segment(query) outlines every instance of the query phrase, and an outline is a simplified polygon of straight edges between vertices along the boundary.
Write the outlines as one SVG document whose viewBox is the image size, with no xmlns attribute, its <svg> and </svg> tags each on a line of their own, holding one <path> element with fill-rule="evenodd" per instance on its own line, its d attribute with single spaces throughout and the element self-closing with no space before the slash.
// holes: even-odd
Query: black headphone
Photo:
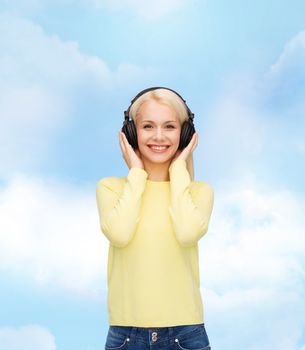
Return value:
<svg viewBox="0 0 305 350">
<path fill-rule="evenodd" d="M 185 100 L 175 91 L 169 88 L 163 87 L 152 87 L 143 90 L 137 94 L 131 102 L 130 106 L 128 108 L 124 113 L 125 120 L 124 120 L 122 129 L 121 130 L 125 134 L 127 139 L 130 144 L 135 150 L 138 149 L 138 144 L 137 137 L 136 126 L 133 120 L 129 120 L 129 115 L 130 109 L 133 104 L 140 96 L 149 91 L 160 89 L 164 89 L 169 90 L 173 92 L 178 96 L 179 96 L 184 103 L 186 107 L 188 115 L 188 119 L 183 122 L 181 129 L 180 140 L 178 148 L 180 150 L 184 149 L 189 143 L 192 137 L 195 132 L 195 128 L 193 123 L 194 113 L 192 113 L 190 109 L 187 105 Z"/>
</svg>

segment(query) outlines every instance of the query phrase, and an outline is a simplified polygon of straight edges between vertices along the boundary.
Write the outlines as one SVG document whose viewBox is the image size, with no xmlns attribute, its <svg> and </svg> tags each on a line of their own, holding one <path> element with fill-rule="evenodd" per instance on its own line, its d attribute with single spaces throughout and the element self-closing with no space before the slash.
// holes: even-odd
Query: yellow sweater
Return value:
<svg viewBox="0 0 305 350">
<path fill-rule="evenodd" d="M 109 242 L 107 277 L 108 289 L 107 299 L 110 325 L 145 327 L 164 327 L 204 323 L 202 299 L 200 292 L 200 280 L 198 258 L 198 240 L 207 232 L 214 201 L 214 191 L 208 183 L 191 180 L 185 161 L 177 158 L 169 169 L 170 181 L 152 181 L 147 179 L 148 175 L 144 169 L 136 167 L 129 169 L 128 176 L 123 178 L 109 177 L 99 180 L 96 189 L 96 196 L 101 228 Z"/>
</svg>

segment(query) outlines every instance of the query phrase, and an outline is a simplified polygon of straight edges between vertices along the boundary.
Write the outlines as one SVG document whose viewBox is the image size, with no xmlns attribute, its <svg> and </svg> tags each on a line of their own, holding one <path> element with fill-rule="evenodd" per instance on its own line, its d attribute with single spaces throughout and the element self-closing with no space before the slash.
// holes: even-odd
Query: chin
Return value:
<svg viewBox="0 0 305 350">
<path fill-rule="evenodd" d="M 166 155 L 168 156 L 161 155 L 157 155 L 153 156 L 145 154 L 143 155 L 142 153 L 142 159 L 151 163 L 157 163 L 161 164 L 163 163 L 170 162 L 174 157 L 174 155 Z"/>
</svg>

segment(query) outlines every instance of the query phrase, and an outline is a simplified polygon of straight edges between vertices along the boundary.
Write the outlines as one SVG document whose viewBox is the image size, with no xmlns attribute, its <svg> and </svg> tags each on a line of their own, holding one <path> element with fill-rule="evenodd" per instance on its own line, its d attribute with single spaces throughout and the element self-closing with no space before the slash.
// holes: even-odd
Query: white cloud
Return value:
<svg viewBox="0 0 305 350">
<path fill-rule="evenodd" d="M 270 131 L 268 118 L 262 118 L 253 96 L 253 83 L 249 78 L 243 77 L 239 77 L 228 83 L 224 90 L 213 104 L 209 110 L 200 113 L 209 117 L 204 120 L 202 141 L 199 141 L 197 153 L 202 154 L 206 154 L 205 158 L 208 164 L 210 163 L 215 173 L 213 174 L 214 180 L 221 182 L 231 181 L 238 177 L 240 181 L 246 181 L 249 183 L 255 176 L 253 169 L 264 154 L 270 143 Z M 199 167 L 198 172 L 202 171 Z M 225 172 L 226 176 L 222 176 Z"/>
<path fill-rule="evenodd" d="M 241 80 L 231 85 L 232 90 L 220 98 L 211 116 L 212 123 L 209 132 L 215 141 L 209 147 L 218 163 L 224 165 L 226 180 L 215 194 L 215 206 L 208 235 L 201 241 L 201 282 L 205 289 L 203 295 L 208 316 L 207 323 L 219 332 L 214 337 L 215 348 L 236 348 L 254 350 L 274 349 L 296 349 L 304 327 L 304 281 L 305 277 L 304 258 L 304 196 L 288 190 L 277 191 L 255 184 L 260 175 L 250 169 L 256 169 L 258 157 L 262 157 L 269 144 L 281 143 L 285 125 L 278 121 L 274 124 L 269 120 L 268 109 L 260 104 L 265 91 L 258 82 Z M 80 291 L 88 294 L 99 289 L 100 282 L 106 287 L 106 270 L 107 242 L 99 230 L 93 190 L 17 175 L 0 194 L 0 209 L 2 216 L 0 224 L 0 267 L 6 269 L 27 274 L 38 282 L 57 287 Z M 23 30 L 30 28 L 28 35 L 47 52 L 46 57 L 28 57 L 31 64 L 27 65 L 26 59 L 18 61 L 17 56 L 25 57 L 27 50 L 23 40 L 12 41 L 17 49 L 15 59 L 2 57 L 2 76 L 7 72 L 8 91 L 0 104 L 2 109 L 9 117 L 2 136 L 13 135 L 11 145 L 7 136 L 7 154 L 14 159 L 22 147 L 15 151 L 17 137 L 22 137 L 21 132 L 12 134 L 14 125 L 30 125 L 34 131 L 37 124 L 42 132 L 46 122 L 46 132 L 62 122 L 66 116 L 53 121 L 48 114 L 49 106 L 63 110 L 60 101 L 52 88 L 62 79 L 63 85 L 81 81 L 82 77 L 88 77 L 99 84 L 115 76 L 115 84 L 120 84 L 120 76 L 127 80 L 142 71 L 136 67 L 121 64 L 116 73 L 112 73 L 100 59 L 81 55 L 76 43 L 65 43 L 54 37 L 48 37 L 36 26 L 26 21 L 21 21 Z M 264 82 L 267 90 L 275 91 L 287 75 L 295 74 L 302 65 L 303 34 L 293 40 L 267 74 Z M 286 138 L 282 148 L 297 144 L 300 154 L 304 148 L 304 142 Z M 21 101 L 25 112 L 20 119 L 18 108 L 12 103 L 17 98 Z M 0 39 L 4 49 L 14 50 L 9 41 Z M 47 76 L 51 72 L 51 88 L 40 76 Z M 27 69 L 37 63 L 37 70 Z M 37 105 L 33 103 L 38 98 L 43 102 Z M 20 152 L 20 159 L 26 156 L 26 152 Z M 54 62 L 64 62 L 58 68 Z M 22 76 L 22 84 L 15 81 Z M 300 108 L 299 101 L 291 101 Z M 35 85 L 29 84 L 34 76 Z M 51 68 L 45 70 L 44 62 Z M 27 71 L 27 76 L 17 73 Z M 39 119 L 42 114 L 49 118 Z M 27 152 L 35 150 L 27 147 Z M 31 49 L 35 49 L 25 40 Z"/>
<path fill-rule="evenodd" d="M 300 32 L 290 39 L 285 46 L 283 51 L 275 63 L 271 66 L 270 71 L 270 75 L 279 77 L 285 75 L 286 79 L 289 76 L 294 79 L 296 78 L 295 73 L 301 74 L 300 78 L 305 79 L 305 74 L 304 70 L 305 62 L 305 30 Z"/>
<path fill-rule="evenodd" d="M 305 239 L 304 232 L 305 222 L 303 213 L 305 209 L 304 196 L 288 191 L 274 192 L 256 188 L 250 188 L 238 189 L 238 185 L 232 183 L 235 193 L 231 189 L 218 195 L 214 212 L 212 234 L 206 237 L 205 248 L 205 256 L 214 267 L 213 271 L 206 270 L 205 276 L 209 281 L 211 287 L 229 290 L 237 285 L 247 288 L 253 286 L 253 280 L 258 281 L 267 288 L 286 281 L 288 287 L 288 282 L 296 283 L 298 279 L 305 278 L 303 253 L 305 249 Z"/>
<path fill-rule="evenodd" d="M 55 338 L 48 329 L 38 325 L 29 325 L 18 328 L 4 327 L 0 328 L 0 350 L 56 350 Z"/>
<path fill-rule="evenodd" d="M 303 311 L 305 304 L 302 296 L 305 292 L 304 255 L 305 244 L 304 229 L 304 199 L 301 195 L 287 191 L 275 192 L 254 186 L 243 189 L 233 182 L 230 189 L 215 193 L 215 206 L 208 234 L 200 242 L 200 262 L 201 280 L 208 328 L 218 329 L 218 333 L 212 337 L 215 348 L 233 348 L 229 344 L 238 344 L 239 348 L 249 348 L 253 350 L 264 350 L 276 345 L 278 349 L 295 348 L 305 322 Z M 38 283 L 46 284 L 52 288 L 66 289 L 94 296 L 100 293 L 101 285 L 106 289 L 106 269 L 108 249 L 108 242 L 100 231 L 93 190 L 39 179 L 21 176 L 14 178 L 0 196 L 0 211 L 3 215 L 0 226 L 0 267 L 9 271 L 26 274 Z M 278 332 L 285 327 L 286 332 Z"/>
<path fill-rule="evenodd" d="M 275 110 L 281 113 L 284 113 L 290 117 L 298 120 L 298 122 L 304 130 L 305 128 L 305 102 L 304 98 L 305 90 L 305 30 L 300 32 L 290 39 L 285 46 L 282 52 L 274 64 L 270 68 L 261 82 L 262 87 L 261 88 L 262 100 L 266 103 L 274 105 Z"/>
<path fill-rule="evenodd" d="M 210 118 L 205 127 L 209 134 L 205 138 L 206 144 L 204 148 L 210 150 L 213 167 L 217 170 L 214 177 L 215 203 L 208 235 L 200 242 L 201 252 L 201 279 L 206 318 L 208 329 L 213 329 L 214 333 L 210 334 L 212 346 L 216 348 L 257 350 L 278 349 L 300 349 L 305 330 L 304 302 L 305 286 L 305 221 L 304 217 L 305 203 L 303 181 L 300 185 L 300 191 L 292 190 L 298 186 L 288 180 L 286 171 L 293 166 L 292 160 L 295 156 L 295 172 L 302 173 L 302 155 L 304 155 L 305 111 L 304 94 L 305 72 L 305 36 L 303 31 L 291 39 L 280 56 L 263 77 L 235 77 L 226 84 L 224 91 L 209 113 Z M 276 164 L 283 164 L 277 168 L 271 168 Z M 269 184 L 265 179 L 271 177 Z"/>
<path fill-rule="evenodd" d="M 95 187 L 91 192 L 87 189 L 68 184 L 60 184 L 53 181 L 19 175 L 13 178 L 7 187 L 0 192 L 0 210 L 1 214 L 0 229 L 0 269 L 5 269 L 15 273 L 21 273 L 43 285 L 47 285 L 51 288 L 65 289 L 93 296 L 100 295 L 100 289 L 106 287 L 106 268 L 108 248 L 108 242 L 99 229 L 99 223 L 95 203 Z"/>
<path fill-rule="evenodd" d="M 273 348 L 282 349 L 296 349 L 304 331 L 305 318 L 304 314 L 305 304 L 303 296 L 305 292 L 305 237 L 304 233 L 305 223 L 304 215 L 305 205 L 304 196 L 287 190 L 273 191 L 253 183 L 247 187 L 245 183 L 239 184 L 235 181 L 230 184 L 230 188 L 215 192 L 215 204 L 208 235 L 200 241 L 201 261 L 201 279 L 207 322 L 210 328 L 216 329 L 217 333 L 212 336 L 215 348 L 245 348 L 253 350 L 263 350 Z M 285 328 L 285 332 L 279 331 Z"/>
<path fill-rule="evenodd" d="M 131 13 L 134 13 L 138 16 L 151 21 L 157 20 L 179 10 L 182 10 L 187 3 L 185 0 L 149 0 L 145 1 L 137 0 L 124 0 L 126 1 L 118 0 L 82 0 L 83 2 L 88 3 L 98 8 L 105 8 L 112 11 L 127 11 Z"/>
<path fill-rule="evenodd" d="M 290 349 L 297 349 L 304 331 L 304 316 L 301 310 L 304 310 L 305 304 L 301 294 L 275 289 L 270 289 L 262 288 L 257 285 L 248 290 L 237 288 L 231 292 L 217 293 L 208 289 L 204 290 L 206 309 L 207 328 L 216 330 L 210 335 L 211 345 L 216 349 L 239 349 L 262 350 L 277 349 L 281 350 Z M 257 281 L 253 281 L 253 284 L 257 283 Z"/>
<path fill-rule="evenodd" d="M 43 83 L 61 89 L 62 85 L 71 87 L 73 84 L 78 83 L 83 79 L 93 79 L 103 84 L 107 84 L 111 78 L 111 72 L 107 66 L 100 58 L 86 55 L 81 53 L 77 42 L 71 41 L 62 41 L 57 35 L 48 35 L 43 31 L 41 27 L 28 20 L 6 14 L 0 16 L 0 48 L 2 53 L 1 60 L 1 74 L 5 79 L 5 83 L 14 87 L 16 83 L 25 82 L 32 82 L 35 84 Z"/>
<path fill-rule="evenodd" d="M 296 168 L 295 173 L 302 173 L 304 165 L 303 157 L 304 153 L 305 113 L 305 31 L 299 33 L 289 40 L 283 51 L 271 66 L 267 69 L 265 74 L 258 76 L 237 75 L 224 79 L 223 90 L 208 111 L 204 111 L 204 114 L 209 116 L 204 127 L 209 132 L 204 138 L 204 148 L 199 145 L 200 153 L 206 152 L 208 162 L 212 163 L 215 170 L 215 176 L 222 182 L 237 178 L 249 181 L 258 176 L 269 176 L 273 167 L 281 171 L 275 182 L 279 182 L 285 171 L 289 172 L 292 166 Z M 211 150 L 210 154 L 204 150 Z"/>
<path fill-rule="evenodd" d="M 97 95 L 100 104 L 107 98 L 107 94 L 115 89 L 127 86 L 130 82 L 137 83 L 151 74 L 150 68 L 144 69 L 131 64 L 122 62 L 115 71 L 111 71 L 107 65 L 101 58 L 87 55 L 81 52 L 77 42 L 63 41 L 56 35 L 48 35 L 37 25 L 28 20 L 2 13 L 0 17 L 0 119 L 1 123 L 0 136 L 0 155 L 1 163 L 0 176 L 7 178 L 17 170 L 28 171 L 49 160 L 52 156 L 52 145 L 56 132 L 67 126 L 74 116 L 76 105 L 81 103 L 81 96 Z M 89 102 L 85 99 L 84 104 Z"/>
</svg>

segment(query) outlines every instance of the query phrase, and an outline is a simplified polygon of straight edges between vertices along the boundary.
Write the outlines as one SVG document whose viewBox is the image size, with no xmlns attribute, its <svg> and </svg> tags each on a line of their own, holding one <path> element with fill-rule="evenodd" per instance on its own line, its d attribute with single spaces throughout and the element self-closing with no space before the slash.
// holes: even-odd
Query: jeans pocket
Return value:
<svg viewBox="0 0 305 350">
<path fill-rule="evenodd" d="M 209 350 L 211 349 L 208 337 L 204 326 L 202 324 L 199 329 L 194 332 L 192 332 L 188 334 L 181 335 L 177 335 L 175 338 L 175 342 L 177 346 L 177 349 L 184 350 Z"/>
<path fill-rule="evenodd" d="M 109 329 L 106 340 L 105 349 L 106 350 L 122 350 L 126 347 L 129 340 L 130 340 L 128 336 L 124 335 L 114 331 L 111 329 Z"/>
</svg>

